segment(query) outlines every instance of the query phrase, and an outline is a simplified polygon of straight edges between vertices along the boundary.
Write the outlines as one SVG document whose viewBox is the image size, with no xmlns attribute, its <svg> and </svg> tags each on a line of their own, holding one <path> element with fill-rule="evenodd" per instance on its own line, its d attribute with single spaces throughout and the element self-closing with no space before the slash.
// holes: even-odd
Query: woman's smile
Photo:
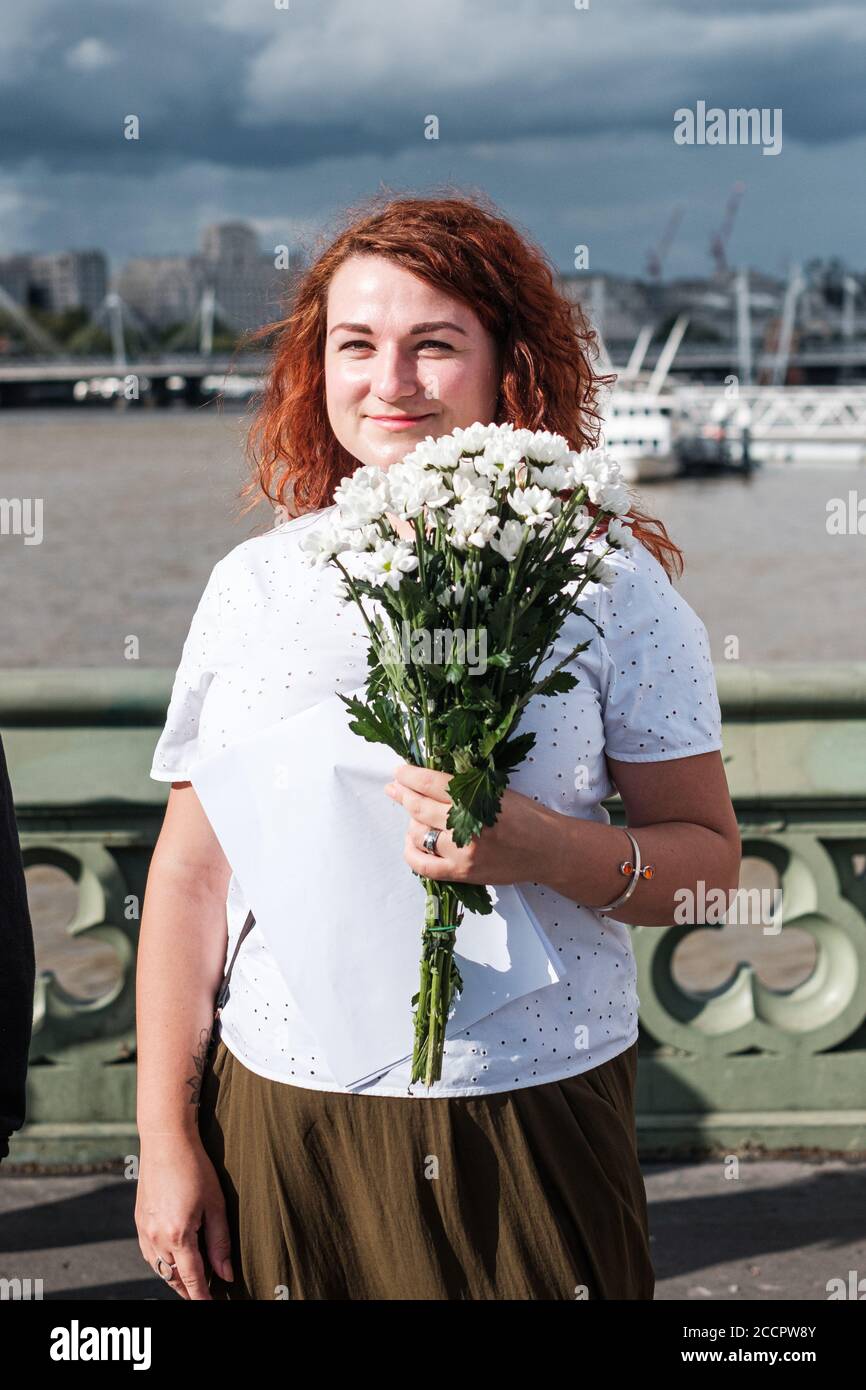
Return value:
<svg viewBox="0 0 866 1390">
<path fill-rule="evenodd" d="M 422 422 L 427 421 L 434 417 L 432 413 L 416 416 L 404 415 L 370 415 L 366 417 L 375 425 L 385 430 L 392 431 L 408 430 L 414 427 L 418 427 Z"/>
</svg>

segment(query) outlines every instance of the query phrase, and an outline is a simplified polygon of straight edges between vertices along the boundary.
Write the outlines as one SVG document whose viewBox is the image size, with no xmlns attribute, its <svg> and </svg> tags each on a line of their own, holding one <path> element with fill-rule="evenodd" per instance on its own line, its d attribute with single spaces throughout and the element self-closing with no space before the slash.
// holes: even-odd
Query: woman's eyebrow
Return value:
<svg viewBox="0 0 866 1390">
<path fill-rule="evenodd" d="M 466 330 L 451 321 L 433 321 L 417 324 L 408 330 L 409 335 L 416 335 L 422 333 L 428 333 L 436 330 L 447 329 L 466 335 Z M 349 322 L 341 322 L 333 327 L 329 332 L 328 336 L 341 329 L 354 332 L 372 335 L 373 331 L 369 325 Z"/>
</svg>

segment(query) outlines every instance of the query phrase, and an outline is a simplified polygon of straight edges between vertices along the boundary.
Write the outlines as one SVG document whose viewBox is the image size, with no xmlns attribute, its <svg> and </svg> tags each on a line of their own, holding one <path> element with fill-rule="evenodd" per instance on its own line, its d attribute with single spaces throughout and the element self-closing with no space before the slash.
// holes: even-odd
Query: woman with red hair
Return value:
<svg viewBox="0 0 866 1390">
<path fill-rule="evenodd" d="M 512 774 L 496 824 L 461 849 L 447 831 L 448 775 L 402 764 L 383 791 L 406 812 L 405 862 L 393 868 L 471 884 L 518 884 L 561 960 L 560 981 L 505 1005 L 446 1042 L 441 1079 L 427 1091 L 401 1063 L 359 1089 L 341 1087 L 318 1052 L 316 1020 L 287 989 L 188 779 L 198 759 L 364 681 L 367 643 L 352 606 L 341 602 L 333 569 L 305 566 L 299 543 L 333 513 L 335 487 L 361 464 L 387 469 L 422 441 L 480 421 L 559 433 L 578 451 L 597 444 L 601 421 L 594 335 L 581 312 L 567 302 L 541 249 L 478 197 L 378 199 L 354 215 L 300 279 L 285 318 L 265 331 L 274 338 L 272 364 L 248 440 L 254 475 L 246 491 L 249 506 L 261 495 L 288 520 L 237 546 L 214 567 L 192 621 L 150 775 L 171 783 L 165 819 L 152 860 L 139 945 L 138 1000 L 140 1174 L 136 1218 L 143 1257 L 182 1297 L 198 1299 L 652 1299 L 654 1279 L 634 1116 L 639 1004 L 629 926 L 671 923 L 676 894 L 702 883 L 728 891 L 736 887 L 741 846 L 720 755 L 721 722 L 706 629 L 669 582 L 682 557 L 661 523 L 632 507 L 633 542 L 613 555 L 615 582 L 588 585 L 581 600 L 597 621 L 586 650 L 573 662 L 579 684 L 567 695 L 532 700 L 522 726 L 537 733 L 534 751 Z M 231 984 L 211 1056 L 210 1024 L 229 953 Z M 613 826 L 602 802 L 619 791 L 628 829 Z M 423 845 L 431 828 L 440 832 L 432 855 Z"/>
</svg>

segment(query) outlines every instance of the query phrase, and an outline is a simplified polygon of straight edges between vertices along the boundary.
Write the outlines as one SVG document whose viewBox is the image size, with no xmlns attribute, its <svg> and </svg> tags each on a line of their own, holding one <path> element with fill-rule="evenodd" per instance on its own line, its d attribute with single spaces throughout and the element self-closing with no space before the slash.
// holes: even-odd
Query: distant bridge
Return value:
<svg viewBox="0 0 866 1390">
<path fill-rule="evenodd" d="M 145 377 L 151 380 L 162 380 L 175 374 L 191 378 L 200 378 L 206 375 L 225 375 L 230 369 L 244 376 L 258 376 L 267 370 L 266 354 L 244 355 L 233 358 L 228 355 L 206 357 L 196 354 L 186 354 L 181 356 L 156 357 L 124 362 L 118 362 L 109 357 L 67 358 L 32 358 L 16 362 L 0 363 L 0 383 L 70 381 L 99 376 Z"/>
</svg>

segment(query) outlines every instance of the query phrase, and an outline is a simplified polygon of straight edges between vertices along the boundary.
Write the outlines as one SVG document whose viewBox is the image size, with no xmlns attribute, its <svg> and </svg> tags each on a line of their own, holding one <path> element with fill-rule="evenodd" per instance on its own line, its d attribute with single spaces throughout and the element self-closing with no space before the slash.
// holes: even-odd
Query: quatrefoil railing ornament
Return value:
<svg viewBox="0 0 866 1390">
<path fill-rule="evenodd" d="M 751 962 L 741 961 L 724 984 L 710 991 L 684 990 L 676 980 L 672 968 L 673 955 L 681 941 L 691 933 L 719 929 L 705 923 L 633 928 L 632 937 L 637 966 L 641 1022 L 658 1042 L 697 1056 L 730 1055 L 754 1048 L 770 1054 L 814 1054 L 832 1048 L 851 1036 L 866 1018 L 866 920 L 853 904 L 840 896 L 836 869 L 828 852 L 814 836 L 792 832 L 757 836 L 743 841 L 743 854 L 771 862 L 776 867 L 782 892 L 782 930 L 775 939 L 781 940 L 786 928 L 806 933 L 815 942 L 815 963 L 807 978 L 790 990 L 774 989 L 761 982 Z"/>
<path fill-rule="evenodd" d="M 112 854 L 99 844 L 53 841 L 28 844 L 22 851 L 24 867 L 51 865 L 66 873 L 77 886 L 77 908 L 66 934 L 76 938 L 92 937 L 108 944 L 117 954 L 120 969 L 117 980 L 93 999 L 82 999 L 67 991 L 52 970 L 41 970 L 36 979 L 31 1060 L 68 1061 L 73 1053 L 78 1059 L 96 1062 L 122 1061 L 133 1055 L 135 1047 L 135 960 L 138 920 L 128 920 L 125 911 L 129 888 Z"/>
</svg>

